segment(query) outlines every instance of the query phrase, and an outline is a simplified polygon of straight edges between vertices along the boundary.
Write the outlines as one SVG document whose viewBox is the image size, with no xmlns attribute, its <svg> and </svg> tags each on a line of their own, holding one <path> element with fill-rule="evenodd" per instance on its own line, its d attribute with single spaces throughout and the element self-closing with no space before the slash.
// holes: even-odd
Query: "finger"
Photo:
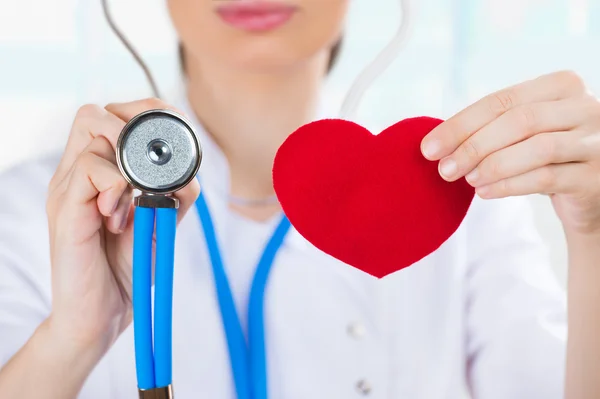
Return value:
<svg viewBox="0 0 600 399">
<path fill-rule="evenodd" d="M 77 214 L 77 210 L 91 201 L 97 201 L 97 207 L 101 214 L 108 217 L 114 213 L 119 202 L 128 185 L 115 164 L 96 154 L 105 153 L 113 150 L 110 144 L 104 137 L 96 137 L 84 152 L 80 154 L 74 164 L 73 170 L 69 178 L 68 186 L 64 196 L 63 206 L 73 209 L 74 217 L 81 216 Z"/>
<path fill-rule="evenodd" d="M 180 203 L 177 216 L 177 220 L 179 223 L 186 214 L 190 208 L 195 202 L 199 195 L 200 191 L 200 187 L 199 183 L 197 179 L 193 179 L 188 185 L 179 191 L 174 194 L 179 199 Z"/>
<path fill-rule="evenodd" d="M 80 155 L 84 153 L 90 153 L 87 155 L 94 155 L 112 164 L 116 164 L 115 158 L 115 154 L 110 144 L 104 137 L 100 136 L 93 140 L 82 152 Z M 52 209 L 49 213 L 60 204 L 64 195 L 69 187 L 70 180 L 74 170 L 78 166 L 77 162 L 73 162 L 69 169 L 65 174 L 64 178 L 59 182 L 57 182 L 55 187 L 49 192 L 48 199 L 48 205 L 52 204 Z"/>
<path fill-rule="evenodd" d="M 565 163 L 567 164 L 549 165 L 512 177 L 491 184 L 476 188 L 476 192 L 481 198 L 488 199 L 502 198 L 512 196 L 519 196 L 533 194 L 574 194 L 584 192 L 590 189 L 590 182 L 596 182 L 598 179 L 597 173 L 588 163 Z"/>
<path fill-rule="evenodd" d="M 434 129 L 422 141 L 422 151 L 425 157 L 431 160 L 438 160 L 450 154 L 471 135 L 501 115 L 517 107 L 527 104 L 539 102 L 557 101 L 571 97 L 581 97 L 587 94 L 585 84 L 577 74 L 569 71 L 564 71 L 547 75 L 510 87 L 487 96 L 460 112 Z"/>
<path fill-rule="evenodd" d="M 119 234 L 125 231 L 128 223 L 129 218 L 129 214 L 131 210 L 133 203 L 133 188 L 129 185 L 124 191 L 121 196 L 117 203 L 115 211 L 108 217 L 107 216 L 106 225 L 109 231 L 115 234 Z"/>
<path fill-rule="evenodd" d="M 474 187 L 478 187 L 491 184 L 501 180 L 520 175 L 547 165 L 575 162 L 584 162 L 592 160 L 600 149 L 600 137 L 590 140 L 590 134 L 586 132 L 577 131 L 573 132 L 564 132 L 544 133 L 534 136 L 529 139 L 498 151 L 485 158 L 475 169 L 466 176 L 467 181 Z"/>
<path fill-rule="evenodd" d="M 492 153 L 527 139 L 542 132 L 553 132 L 570 130 L 586 123 L 589 118 L 592 107 L 585 105 L 591 101 L 576 99 L 567 99 L 553 102 L 545 102 L 529 104 L 517 107 L 499 117 L 469 137 L 451 154 L 441 160 L 440 171 L 442 177 L 449 181 L 457 180 L 473 170 L 481 161 Z"/>
<path fill-rule="evenodd" d="M 107 145 L 98 145 L 97 143 L 91 144 L 95 141 L 92 140 L 78 155 L 85 151 L 94 153 L 96 155 L 116 165 L 116 155 L 111 144 Z M 67 190 L 70 178 L 71 175 L 76 165 L 74 160 L 65 172 L 60 172 L 64 175 L 61 177 L 55 174 L 53 184 L 49 190 L 49 194 L 57 193 L 54 195 L 62 195 Z M 108 141 L 104 135 L 98 135 L 96 139 Z"/>
<path fill-rule="evenodd" d="M 160 100 L 155 98 L 150 98 L 126 103 L 113 103 L 106 105 L 105 109 L 109 112 L 117 116 L 121 119 L 127 122 L 139 114 L 146 111 L 156 109 L 167 109 L 178 113 L 183 116 L 182 112 Z"/>
<path fill-rule="evenodd" d="M 126 123 L 97 105 L 85 105 L 79 109 L 75 118 L 67 144 L 63 155 L 50 185 L 51 190 L 64 179 L 75 160 L 79 155 L 91 142 L 95 138 L 100 136 L 105 137 L 112 146 L 114 155 L 114 150 L 119 135 Z"/>
</svg>

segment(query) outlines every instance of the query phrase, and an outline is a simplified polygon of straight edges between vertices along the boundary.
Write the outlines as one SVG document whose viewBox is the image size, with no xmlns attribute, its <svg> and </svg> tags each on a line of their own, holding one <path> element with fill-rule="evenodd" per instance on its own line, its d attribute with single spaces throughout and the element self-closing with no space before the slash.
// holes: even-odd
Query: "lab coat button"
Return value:
<svg viewBox="0 0 600 399">
<path fill-rule="evenodd" d="M 348 325 L 347 329 L 347 333 L 352 337 L 356 339 L 360 339 L 364 337 L 366 333 L 366 329 L 364 325 L 361 323 L 352 323 Z"/>
<path fill-rule="evenodd" d="M 365 396 L 369 395 L 372 389 L 371 385 L 368 381 L 363 379 L 364 380 L 359 380 L 356 385 L 358 392 Z"/>
</svg>

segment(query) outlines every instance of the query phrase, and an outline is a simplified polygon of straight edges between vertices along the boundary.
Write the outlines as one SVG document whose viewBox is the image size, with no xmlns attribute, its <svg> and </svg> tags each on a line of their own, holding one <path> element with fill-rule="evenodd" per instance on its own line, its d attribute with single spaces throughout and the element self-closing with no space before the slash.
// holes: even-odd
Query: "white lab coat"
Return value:
<svg viewBox="0 0 600 399">
<path fill-rule="evenodd" d="M 267 290 L 265 315 L 270 398 L 277 399 L 401 399 L 457 399 L 468 385 L 476 399 L 555 399 L 562 398 L 566 333 L 565 296 L 551 272 L 546 251 L 535 229 L 528 204 L 522 197 L 485 202 L 476 198 L 462 226 L 440 249 L 413 266 L 379 281 L 320 252 L 292 229 L 277 256 Z M 0 332 L 0 365 L 6 363 L 51 311 L 50 267 L 45 202 L 47 185 L 58 161 L 59 155 L 17 166 L 0 176 Z M 174 390 L 177 398 L 235 399 L 227 349 L 211 272 L 198 215 L 193 208 L 179 226 L 176 248 L 173 347 Z M 245 326 L 249 284 L 263 246 L 277 220 L 264 223 L 252 222 L 228 211 L 223 197 L 228 187 L 228 167 L 224 156 L 204 132 L 200 132 L 205 156 L 201 170 L 202 185 L 215 223 L 238 311 Z M 86 399 L 125 399 L 137 397 L 132 328 L 127 329 L 90 376 L 78 397 Z M 188 105 L 182 100 L 178 105 L 191 116 Z"/>
</svg>

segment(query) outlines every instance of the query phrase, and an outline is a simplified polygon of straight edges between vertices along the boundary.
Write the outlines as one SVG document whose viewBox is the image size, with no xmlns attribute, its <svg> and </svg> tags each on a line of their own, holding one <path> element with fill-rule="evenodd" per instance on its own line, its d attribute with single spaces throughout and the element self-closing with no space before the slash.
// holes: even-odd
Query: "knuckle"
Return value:
<svg viewBox="0 0 600 399">
<path fill-rule="evenodd" d="M 76 119 L 83 119 L 96 117 L 103 114 L 103 109 L 99 106 L 95 104 L 85 104 L 79 108 L 76 114 Z"/>
<path fill-rule="evenodd" d="M 115 175 L 116 179 L 114 185 L 119 191 L 124 192 L 129 186 L 128 182 L 125 179 L 116 169 L 115 171 Z"/>
<path fill-rule="evenodd" d="M 582 161 L 587 161 L 591 164 L 598 162 L 593 159 L 600 153 L 600 134 L 592 134 L 590 135 L 586 133 L 569 140 L 568 150 L 563 150 L 559 161 L 563 162 Z"/>
<path fill-rule="evenodd" d="M 510 193 L 511 188 L 510 183 L 508 179 L 504 179 L 494 184 L 494 191 L 497 195 L 501 197 L 508 196 Z"/>
<path fill-rule="evenodd" d="M 110 142 L 107 138 L 102 135 L 97 135 L 99 136 L 94 137 L 89 145 L 89 149 L 91 150 L 95 150 L 105 152 L 105 151 L 112 150 L 112 146 Z"/>
<path fill-rule="evenodd" d="M 90 143 L 83 152 L 92 154 L 95 158 L 97 157 L 109 160 L 114 163 L 116 162 L 116 154 L 114 149 L 110 141 L 106 137 L 100 136 L 95 136 Z"/>
<path fill-rule="evenodd" d="M 534 107 L 530 105 L 522 106 L 518 108 L 518 112 L 516 112 L 517 116 L 519 120 L 518 124 L 524 128 L 526 132 L 530 133 L 535 131 L 535 126 L 536 128 L 538 118 L 537 113 Z"/>
<path fill-rule="evenodd" d="M 90 152 L 85 152 L 81 153 L 77 158 L 74 165 L 74 169 L 78 171 L 86 171 L 90 170 L 91 167 L 95 161 L 96 155 Z"/>
<path fill-rule="evenodd" d="M 598 121 L 600 118 L 600 100 L 596 97 L 591 95 L 586 98 L 584 105 L 586 108 L 589 114 L 593 119 L 594 121 Z"/>
<path fill-rule="evenodd" d="M 479 146 L 474 140 L 470 139 L 466 141 L 460 146 L 460 151 L 463 155 L 466 160 L 472 161 L 480 158 L 480 151 Z"/>
<path fill-rule="evenodd" d="M 573 89 L 577 92 L 586 92 L 586 87 L 585 82 L 579 74 L 574 71 L 570 70 L 564 70 L 556 73 L 555 77 L 565 84 L 567 86 Z"/>
<path fill-rule="evenodd" d="M 540 168 L 537 178 L 539 186 L 543 190 L 549 190 L 555 186 L 556 178 L 556 174 L 553 168 L 548 167 Z"/>
<path fill-rule="evenodd" d="M 515 92 L 511 88 L 506 90 L 500 91 L 493 94 L 488 97 L 488 106 L 491 112 L 496 115 L 500 115 L 506 112 L 511 109 L 517 104 L 517 100 Z"/>
<path fill-rule="evenodd" d="M 559 148 L 555 139 L 551 135 L 547 134 L 540 134 L 536 136 L 535 147 L 537 151 L 538 155 L 542 161 L 546 162 L 550 162 L 556 160 L 558 155 Z"/>
<path fill-rule="evenodd" d="M 487 178 L 495 179 L 496 178 L 500 178 L 502 175 L 502 168 L 501 163 L 496 160 L 492 159 L 491 159 L 487 161 L 482 165 L 482 175 Z"/>
<path fill-rule="evenodd" d="M 159 99 L 155 97 L 151 97 L 145 99 L 141 101 L 142 106 L 148 110 L 153 109 L 158 109 L 165 108 L 165 103 Z"/>
</svg>

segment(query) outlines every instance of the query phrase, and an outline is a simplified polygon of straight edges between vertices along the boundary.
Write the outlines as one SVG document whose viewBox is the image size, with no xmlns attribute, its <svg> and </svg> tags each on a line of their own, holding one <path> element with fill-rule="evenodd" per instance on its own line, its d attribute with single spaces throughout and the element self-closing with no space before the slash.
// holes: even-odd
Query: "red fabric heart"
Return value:
<svg viewBox="0 0 600 399">
<path fill-rule="evenodd" d="M 290 135 L 276 153 L 273 169 L 274 188 L 285 213 L 299 233 L 316 247 L 330 255 L 373 276 L 380 278 L 411 265 L 434 251 L 454 233 L 463 220 L 474 197 L 474 189 L 463 179 L 450 184 L 439 176 L 438 163 L 426 160 L 421 153 L 420 144 L 424 136 L 443 121 L 434 118 L 422 117 L 404 120 L 386 129 L 378 135 L 373 135 L 365 128 L 352 122 L 336 119 L 321 120 L 305 125 Z"/>
</svg>

